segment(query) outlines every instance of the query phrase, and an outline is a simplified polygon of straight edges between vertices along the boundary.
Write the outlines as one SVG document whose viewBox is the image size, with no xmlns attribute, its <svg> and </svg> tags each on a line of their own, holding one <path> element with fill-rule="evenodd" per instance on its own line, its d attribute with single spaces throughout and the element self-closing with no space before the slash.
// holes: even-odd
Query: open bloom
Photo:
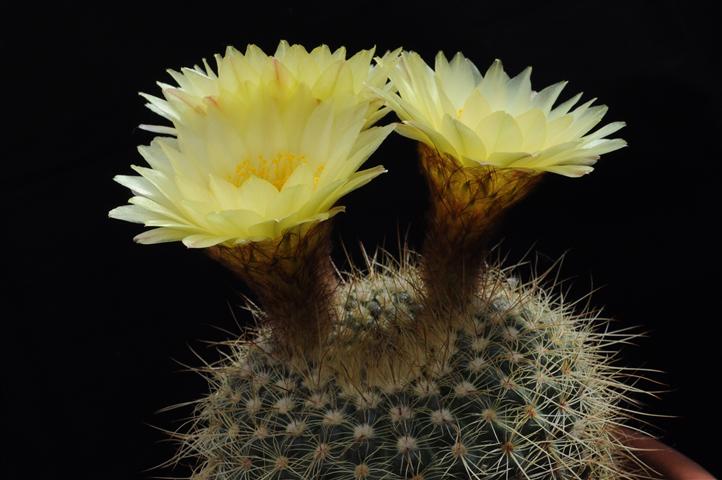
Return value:
<svg viewBox="0 0 722 480">
<path fill-rule="evenodd" d="M 433 71 L 415 52 L 405 52 L 390 74 L 398 93 L 380 91 L 404 123 L 397 126 L 398 133 L 419 141 L 453 158 L 464 167 L 487 165 L 502 168 L 529 169 L 536 172 L 548 171 L 574 177 L 589 173 L 600 155 L 626 146 L 625 140 L 604 138 L 624 127 L 624 122 L 613 122 L 590 133 L 606 113 L 607 106 L 592 106 L 595 98 L 573 109 L 581 97 L 581 93 L 557 106 L 553 106 L 567 82 L 560 82 L 536 92 L 531 89 L 530 67 L 511 79 L 505 72 L 500 61 L 496 60 L 482 77 L 473 63 L 459 53 L 449 62 L 441 51 L 437 56 Z"/>
<path fill-rule="evenodd" d="M 129 205 L 113 209 L 109 216 L 156 227 L 135 237 L 139 243 L 153 243 L 180 240 L 189 247 L 208 247 L 220 244 L 228 246 L 278 238 L 293 227 L 304 227 L 329 218 L 344 209 L 334 205 L 342 196 L 366 183 L 384 171 L 382 166 L 358 171 L 393 128 L 369 126 L 384 113 L 383 102 L 368 89 L 388 89 L 386 68 L 393 63 L 396 53 L 388 53 L 382 67 L 370 64 L 374 51 L 362 51 L 347 60 L 343 48 L 331 53 L 325 45 L 308 52 L 302 47 L 281 42 L 274 56 L 268 56 L 255 46 L 249 46 L 244 55 L 230 47 L 224 57 L 216 56 L 218 74 L 207 65 L 170 73 L 179 86 L 161 85 L 164 99 L 146 95 L 149 108 L 172 122 L 173 126 L 143 126 L 148 130 L 163 134 L 138 150 L 150 167 L 131 166 L 140 176 L 119 175 L 114 179 L 134 192 Z"/>
</svg>

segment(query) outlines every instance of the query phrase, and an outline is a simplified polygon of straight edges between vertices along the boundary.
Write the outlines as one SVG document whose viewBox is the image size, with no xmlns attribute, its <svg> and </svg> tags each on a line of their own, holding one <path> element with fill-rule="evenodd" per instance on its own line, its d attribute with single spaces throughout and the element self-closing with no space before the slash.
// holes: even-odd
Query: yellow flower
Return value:
<svg viewBox="0 0 722 480">
<path fill-rule="evenodd" d="M 217 74 L 207 65 L 170 73 L 179 86 L 161 85 L 164 99 L 146 95 L 149 108 L 172 122 L 173 127 L 142 126 L 148 130 L 167 135 L 156 137 L 149 146 L 138 147 L 149 167 L 131 166 L 140 176 L 119 175 L 114 179 L 135 193 L 127 205 L 111 210 L 111 217 L 156 227 L 137 236 L 138 243 L 154 243 L 181 240 L 186 246 L 202 248 L 220 244 L 228 246 L 279 238 L 291 228 L 305 228 L 343 211 L 343 207 L 334 205 L 342 196 L 363 185 L 384 171 L 382 166 L 357 171 L 394 127 L 369 127 L 386 112 L 382 102 L 368 87 L 388 91 L 387 70 L 393 64 L 398 52 L 388 53 L 378 65 L 372 65 L 373 50 L 364 50 L 346 60 L 344 48 L 331 53 L 324 45 L 309 53 L 302 47 L 281 42 L 275 54 L 269 57 L 255 46 L 249 46 L 244 55 L 229 47 L 224 57 L 216 56 Z"/>
<path fill-rule="evenodd" d="M 581 93 L 553 108 L 555 102 L 567 82 L 556 83 L 536 93 L 531 88 L 529 67 L 512 79 L 505 73 L 500 61 L 496 60 L 482 77 L 472 62 L 459 53 L 449 62 L 441 51 L 437 56 L 433 71 L 415 52 L 404 52 L 389 75 L 399 93 L 380 91 L 403 122 L 396 129 L 401 134 L 424 143 L 453 158 L 464 167 L 484 165 L 501 168 L 529 169 L 539 172 L 548 171 L 572 177 L 589 173 L 600 155 L 626 146 L 625 140 L 604 138 L 624 127 L 624 122 L 614 122 L 589 133 L 601 120 L 607 110 L 607 106 L 592 106 L 596 98 L 572 109 L 580 99 Z"/>
</svg>

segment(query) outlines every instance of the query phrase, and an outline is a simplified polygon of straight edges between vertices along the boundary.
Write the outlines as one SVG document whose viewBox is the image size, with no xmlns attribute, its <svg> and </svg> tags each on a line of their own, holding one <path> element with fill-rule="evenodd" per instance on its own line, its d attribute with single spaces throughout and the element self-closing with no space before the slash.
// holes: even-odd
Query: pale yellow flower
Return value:
<svg viewBox="0 0 722 480">
<path fill-rule="evenodd" d="M 393 64 L 396 53 L 387 54 L 381 67 L 372 64 L 373 50 L 364 50 L 346 60 L 343 48 L 332 53 L 324 45 L 308 53 L 303 47 L 281 42 L 275 55 L 268 56 L 255 46 L 249 46 L 245 54 L 229 48 L 225 56 L 217 56 L 218 73 L 207 65 L 170 73 L 179 86 L 161 85 L 164 99 L 146 95 L 149 108 L 172 122 L 173 127 L 143 126 L 148 130 L 163 134 L 138 150 L 150 167 L 131 166 L 140 176 L 117 175 L 116 181 L 130 188 L 135 195 L 127 205 L 112 210 L 109 216 L 156 227 L 137 236 L 138 243 L 154 243 L 181 240 L 189 247 L 208 247 L 220 244 L 229 246 L 278 238 L 291 229 L 325 220 L 344 209 L 334 205 L 340 198 L 385 171 L 382 166 L 357 171 L 394 127 L 368 127 L 384 113 L 383 103 L 369 88 L 388 90 L 386 69 Z"/>
<path fill-rule="evenodd" d="M 553 172 L 572 177 L 589 173 L 600 155 L 626 146 L 625 140 L 604 138 L 624 127 L 624 122 L 613 122 L 590 133 L 606 113 L 607 106 L 592 106 L 596 98 L 572 109 L 582 97 L 580 93 L 554 108 L 554 104 L 567 82 L 556 83 L 538 92 L 532 90 L 530 81 L 531 67 L 511 79 L 505 72 L 500 61 L 496 60 L 483 76 L 472 62 L 459 53 L 449 62 L 441 51 L 437 56 L 434 69 L 430 68 L 419 55 L 413 52 L 404 52 L 389 76 L 399 92 L 379 91 L 380 95 L 385 97 L 402 121 L 396 130 L 401 134 L 424 143 L 468 167 L 483 165 Z"/>
</svg>

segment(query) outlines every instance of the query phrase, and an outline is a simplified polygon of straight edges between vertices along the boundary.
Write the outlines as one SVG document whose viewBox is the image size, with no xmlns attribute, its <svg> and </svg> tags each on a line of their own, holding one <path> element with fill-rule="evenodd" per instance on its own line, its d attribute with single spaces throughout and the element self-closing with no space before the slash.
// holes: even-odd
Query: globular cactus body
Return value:
<svg viewBox="0 0 722 480">
<path fill-rule="evenodd" d="M 488 271 L 473 307 L 443 329 L 442 341 L 437 333 L 419 331 L 416 319 L 424 313 L 423 293 L 414 287 L 419 272 L 409 265 L 401 269 L 352 276 L 336 294 L 337 322 L 321 360 L 305 362 L 278 358 L 260 331 L 254 340 L 234 343 L 232 356 L 209 371 L 213 392 L 200 404 L 194 429 L 185 435 L 185 444 L 203 460 L 195 478 L 232 479 L 504 479 L 601 479 L 626 477 L 618 471 L 625 451 L 614 441 L 612 425 L 623 413 L 614 407 L 624 389 L 604 351 L 605 335 L 594 332 L 601 320 L 591 313 L 573 314 L 568 307 L 533 284 L 518 285 L 498 270 Z"/>
</svg>

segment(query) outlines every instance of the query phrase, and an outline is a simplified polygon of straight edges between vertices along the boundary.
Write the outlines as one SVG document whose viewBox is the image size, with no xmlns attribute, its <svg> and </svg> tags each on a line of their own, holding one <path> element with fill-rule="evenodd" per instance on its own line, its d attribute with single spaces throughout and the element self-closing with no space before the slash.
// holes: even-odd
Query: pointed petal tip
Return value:
<svg viewBox="0 0 722 480">
<path fill-rule="evenodd" d="M 589 175 L 593 170 L 594 172 L 594 168 L 590 167 L 588 168 L 565 172 L 556 172 L 564 176 L 566 176 L 570 178 L 580 178 Z"/>
<path fill-rule="evenodd" d="M 123 211 L 123 207 L 116 207 L 110 210 L 109 210 L 107 214 L 108 218 L 109 218 L 120 220 L 125 220 L 125 218 L 122 213 Z"/>
<path fill-rule="evenodd" d="M 402 55 L 403 50 L 402 46 L 393 50 L 388 50 L 382 55 L 378 55 L 373 56 L 375 53 L 375 49 L 372 55 L 374 61 L 376 65 L 383 65 L 383 60 L 389 60 L 392 65 L 396 64 Z"/>
</svg>

